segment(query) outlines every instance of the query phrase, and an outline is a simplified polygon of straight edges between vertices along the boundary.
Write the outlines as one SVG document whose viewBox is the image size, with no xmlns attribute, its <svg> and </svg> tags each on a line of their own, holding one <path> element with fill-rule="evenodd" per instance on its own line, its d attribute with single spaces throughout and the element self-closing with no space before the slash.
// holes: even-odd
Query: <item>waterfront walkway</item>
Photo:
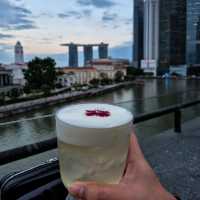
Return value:
<svg viewBox="0 0 200 200">
<path fill-rule="evenodd" d="M 183 124 L 183 134 L 176 134 L 171 130 L 166 131 L 161 134 L 146 140 L 140 141 L 143 150 L 146 157 L 157 174 L 160 178 L 163 185 L 171 192 L 179 194 L 183 200 L 200 200 L 200 118 L 196 118 L 195 120 L 190 121 Z M 0 167 L 0 178 L 4 175 L 10 172 L 14 171 L 23 170 L 31 167 L 47 160 L 57 155 L 57 151 L 53 150 L 30 158 L 15 162 L 11 164 Z"/>
</svg>

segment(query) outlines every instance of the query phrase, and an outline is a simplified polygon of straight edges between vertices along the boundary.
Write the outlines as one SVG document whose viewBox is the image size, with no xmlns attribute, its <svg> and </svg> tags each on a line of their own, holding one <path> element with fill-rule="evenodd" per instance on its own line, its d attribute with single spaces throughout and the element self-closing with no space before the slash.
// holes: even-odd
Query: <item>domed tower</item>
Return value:
<svg viewBox="0 0 200 200">
<path fill-rule="evenodd" d="M 15 46 L 15 64 L 24 64 L 24 56 L 23 47 L 19 41 L 18 41 Z"/>
</svg>

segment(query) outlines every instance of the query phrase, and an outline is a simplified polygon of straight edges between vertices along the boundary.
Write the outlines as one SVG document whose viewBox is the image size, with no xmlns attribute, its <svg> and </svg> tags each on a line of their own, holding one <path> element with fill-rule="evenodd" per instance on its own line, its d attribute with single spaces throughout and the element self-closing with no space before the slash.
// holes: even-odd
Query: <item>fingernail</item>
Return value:
<svg viewBox="0 0 200 200">
<path fill-rule="evenodd" d="M 82 197 L 84 193 L 84 187 L 79 185 L 74 185 L 70 187 L 68 188 L 70 189 L 68 189 L 71 194 L 75 196 Z"/>
</svg>

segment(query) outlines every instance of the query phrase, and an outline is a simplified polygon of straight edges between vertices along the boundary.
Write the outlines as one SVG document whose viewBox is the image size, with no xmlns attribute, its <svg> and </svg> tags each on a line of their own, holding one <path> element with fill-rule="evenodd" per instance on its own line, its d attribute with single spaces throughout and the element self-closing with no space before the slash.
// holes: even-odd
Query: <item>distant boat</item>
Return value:
<svg viewBox="0 0 200 200">
<path fill-rule="evenodd" d="M 162 77 L 163 79 L 167 79 L 171 78 L 170 74 L 169 73 L 165 73 Z"/>
</svg>

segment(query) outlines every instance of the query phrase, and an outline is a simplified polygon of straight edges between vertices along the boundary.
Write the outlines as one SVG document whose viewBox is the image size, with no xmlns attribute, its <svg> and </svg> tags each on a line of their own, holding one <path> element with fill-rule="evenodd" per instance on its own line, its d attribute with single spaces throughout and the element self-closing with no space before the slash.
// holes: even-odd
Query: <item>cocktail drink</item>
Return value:
<svg viewBox="0 0 200 200">
<path fill-rule="evenodd" d="M 56 116 L 56 125 L 58 141 L 59 159 L 61 176 L 64 184 L 67 187 L 71 186 L 75 181 L 94 181 L 98 183 L 118 183 L 123 173 L 127 156 L 133 117 L 130 112 L 120 107 L 106 104 L 78 104 L 80 105 L 75 105 L 64 108 L 59 111 Z"/>
</svg>

